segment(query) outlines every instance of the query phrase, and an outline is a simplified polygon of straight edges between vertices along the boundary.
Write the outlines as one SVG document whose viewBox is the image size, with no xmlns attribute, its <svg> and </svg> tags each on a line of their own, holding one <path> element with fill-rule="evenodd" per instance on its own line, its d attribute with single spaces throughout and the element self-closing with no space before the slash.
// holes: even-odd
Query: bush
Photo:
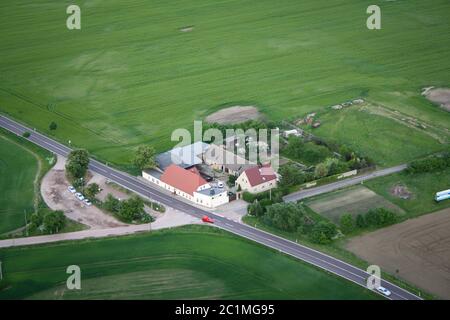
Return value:
<svg viewBox="0 0 450 320">
<path fill-rule="evenodd" d="M 356 226 L 361 229 L 366 228 L 367 226 L 367 225 L 364 215 L 360 214 L 358 214 L 356 218 Z"/>
<path fill-rule="evenodd" d="M 130 198 L 121 202 L 118 211 L 116 215 L 120 220 L 127 223 L 138 222 L 151 222 L 152 218 L 145 212 L 144 207 L 144 201 L 140 197 L 134 196 Z"/>
<path fill-rule="evenodd" d="M 237 177 L 233 175 L 229 175 L 227 184 L 228 184 L 229 187 L 233 187 L 235 184 L 235 180 L 236 182 Z"/>
<path fill-rule="evenodd" d="M 397 215 L 394 213 L 390 211 L 383 208 L 376 208 L 378 209 L 373 209 L 368 211 L 365 216 L 365 219 L 367 226 L 383 227 L 384 226 L 390 225 L 396 222 L 397 220 Z"/>
<path fill-rule="evenodd" d="M 95 200 L 96 195 L 99 193 L 100 193 L 100 188 L 98 184 L 96 183 L 91 183 L 93 184 L 89 184 L 84 190 L 84 195 L 89 199 L 92 201 Z"/>
<path fill-rule="evenodd" d="M 116 198 L 111 194 L 108 194 L 105 200 L 102 205 L 104 209 L 112 213 L 118 213 L 120 209 L 120 204 L 121 206 L 120 200 Z"/>
<path fill-rule="evenodd" d="M 49 129 L 52 130 L 52 131 L 57 129 L 57 125 L 56 122 L 52 121 L 49 126 Z"/>
<path fill-rule="evenodd" d="M 343 214 L 340 218 L 340 227 L 341 229 L 344 234 L 348 234 L 352 233 L 355 229 L 356 226 L 355 223 L 353 216 L 350 214 Z"/>
<path fill-rule="evenodd" d="M 410 174 L 433 172 L 443 170 L 450 167 L 450 157 L 448 153 L 438 156 L 434 156 L 423 159 L 412 161 L 408 166 L 406 172 Z"/>
<path fill-rule="evenodd" d="M 253 203 L 248 205 L 247 208 L 247 212 L 248 214 L 253 216 L 260 217 L 264 214 L 264 209 L 262 206 L 259 201 L 255 200 Z"/>
<path fill-rule="evenodd" d="M 294 165 L 290 164 L 286 164 L 288 165 L 281 166 L 279 170 L 279 174 L 281 175 L 281 179 L 280 184 L 282 186 L 290 187 L 291 186 L 299 185 L 305 182 L 306 180 L 305 174 L 298 168 Z"/>
<path fill-rule="evenodd" d="M 45 214 L 43 218 L 43 225 L 45 232 L 50 233 L 56 233 L 60 231 L 64 226 L 66 222 L 66 218 L 63 212 L 64 211 L 51 211 Z"/>
<path fill-rule="evenodd" d="M 335 225 L 333 223 L 324 221 L 320 221 L 312 227 L 311 233 L 310 233 L 309 237 L 312 242 L 320 244 L 327 244 L 331 242 L 336 235 L 337 233 L 337 229 Z"/>
<path fill-rule="evenodd" d="M 395 213 L 390 211 L 383 208 L 377 208 L 375 209 L 370 209 L 367 213 L 363 214 L 358 214 L 356 218 L 356 228 L 363 229 L 369 227 L 382 227 L 390 225 L 395 223 L 398 221 L 398 217 Z"/>
</svg>

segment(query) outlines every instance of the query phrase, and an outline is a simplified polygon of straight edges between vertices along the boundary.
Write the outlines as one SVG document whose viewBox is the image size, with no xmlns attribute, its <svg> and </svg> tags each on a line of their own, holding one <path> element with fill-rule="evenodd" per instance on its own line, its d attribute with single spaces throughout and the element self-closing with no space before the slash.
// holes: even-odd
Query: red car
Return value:
<svg viewBox="0 0 450 320">
<path fill-rule="evenodd" d="M 214 220 L 209 217 L 205 215 L 205 216 L 202 217 L 202 221 L 206 223 L 214 223 Z"/>
</svg>

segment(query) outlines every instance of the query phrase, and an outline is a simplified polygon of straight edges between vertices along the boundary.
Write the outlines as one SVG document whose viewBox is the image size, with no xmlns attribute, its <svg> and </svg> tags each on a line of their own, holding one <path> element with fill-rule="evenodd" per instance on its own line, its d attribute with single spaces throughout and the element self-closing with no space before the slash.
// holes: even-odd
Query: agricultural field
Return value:
<svg viewBox="0 0 450 320">
<path fill-rule="evenodd" d="M 363 288 L 284 255 L 230 234 L 204 226 L 192 226 L 125 237 L 62 243 L 40 246 L 6 249 L 0 250 L 0 258 L 3 263 L 4 279 L 0 287 L 0 299 L 153 299 L 340 299 L 376 299 L 380 297 Z M 67 291 L 65 284 L 67 278 L 66 267 L 75 264 L 80 266 L 82 275 L 82 290 Z"/>
<path fill-rule="evenodd" d="M 369 262 L 378 265 L 384 270 L 398 277 L 422 288 L 442 299 L 450 299 L 450 272 L 448 267 L 450 262 L 450 208 L 440 210 L 440 211 L 405 221 L 401 223 L 350 239 L 346 245 L 347 249 Z"/>
<path fill-rule="evenodd" d="M 378 178 L 365 182 L 365 186 L 367 187 L 404 210 L 407 217 L 413 217 L 450 207 L 450 200 L 445 200 L 438 203 L 434 200 L 435 193 L 439 191 L 445 190 L 450 188 L 450 168 L 443 171 L 431 173 L 423 173 L 411 175 L 404 173 L 400 173 Z"/>
<path fill-rule="evenodd" d="M 418 118 L 447 127 L 450 122 L 450 114 L 423 98 L 419 92 L 425 85 L 446 86 L 450 83 L 450 62 L 448 55 L 450 40 L 449 2 L 445 0 L 422 1 L 421 0 L 382 2 L 382 30 L 370 31 L 366 28 L 367 3 L 356 0 L 305 0 L 285 0 L 282 5 L 271 0 L 249 1 L 228 0 L 164 1 L 129 0 L 125 8 L 122 1 L 78 1 L 82 12 L 82 31 L 68 31 L 65 26 L 67 2 L 53 0 L 4 0 L 1 9 L 6 13 L 0 23 L 1 32 L 0 63 L 0 110 L 49 134 L 49 122 L 54 121 L 59 125 L 53 135 L 61 141 L 86 148 L 97 157 L 125 168 L 129 164 L 132 153 L 128 151 L 143 143 L 154 145 L 159 152 L 171 147 L 170 134 L 176 128 L 192 128 L 192 121 L 201 119 L 225 106 L 256 106 L 268 119 L 277 120 L 291 118 L 356 97 L 364 97 Z M 434 151 L 439 146 L 419 134 L 408 141 L 409 132 L 374 118 L 357 124 L 347 132 L 337 132 L 337 138 L 347 143 L 350 136 L 373 137 L 376 153 L 370 154 L 370 145 L 358 140 L 354 145 L 384 165 L 406 161 L 418 155 Z M 324 124 L 321 134 L 333 134 L 333 125 Z M 393 150 L 400 145 L 402 150 Z"/>
<path fill-rule="evenodd" d="M 6 232 L 15 230 L 25 225 L 25 214 L 29 215 L 35 211 L 39 204 L 40 199 L 39 192 L 39 182 L 40 178 L 51 165 L 49 163 L 53 158 L 51 154 L 22 140 L 22 139 L 0 130 L 0 202 L 0 235 Z"/>
<path fill-rule="evenodd" d="M 365 213 L 371 209 L 380 208 L 384 208 L 400 214 L 404 212 L 401 208 L 386 200 L 371 190 L 361 186 L 345 189 L 308 199 L 305 202 L 306 205 L 316 212 L 326 217 L 336 224 L 339 224 L 339 220 L 342 215 L 348 213 L 354 216 Z"/>
</svg>

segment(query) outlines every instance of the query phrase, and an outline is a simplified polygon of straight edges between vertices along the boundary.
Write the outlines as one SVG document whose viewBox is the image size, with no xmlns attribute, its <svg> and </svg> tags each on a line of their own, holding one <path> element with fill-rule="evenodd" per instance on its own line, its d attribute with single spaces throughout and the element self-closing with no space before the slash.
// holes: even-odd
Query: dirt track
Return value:
<svg viewBox="0 0 450 320">
<path fill-rule="evenodd" d="M 383 269 L 444 299 L 450 299 L 450 208 L 414 219 L 358 237 L 353 238 L 347 245 L 348 249 L 369 262 L 378 265 Z"/>
</svg>

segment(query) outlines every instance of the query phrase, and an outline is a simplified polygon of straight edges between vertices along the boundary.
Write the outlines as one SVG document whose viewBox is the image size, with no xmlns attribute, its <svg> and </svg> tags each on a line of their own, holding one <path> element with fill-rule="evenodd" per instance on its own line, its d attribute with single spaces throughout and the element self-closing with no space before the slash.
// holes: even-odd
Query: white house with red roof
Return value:
<svg viewBox="0 0 450 320">
<path fill-rule="evenodd" d="M 243 171 L 240 176 L 236 180 L 236 187 L 240 187 L 242 191 L 247 191 L 254 194 L 266 191 L 276 187 L 277 185 L 277 176 L 270 164 L 259 166 L 254 166 Z"/>
<path fill-rule="evenodd" d="M 175 194 L 200 205 L 210 208 L 214 208 L 222 204 L 229 202 L 229 199 L 226 190 L 206 181 L 195 167 L 189 169 L 185 169 L 175 164 L 171 164 L 164 170 L 163 174 L 159 176 L 153 172 L 149 171 L 142 171 L 143 178 Z"/>
</svg>

